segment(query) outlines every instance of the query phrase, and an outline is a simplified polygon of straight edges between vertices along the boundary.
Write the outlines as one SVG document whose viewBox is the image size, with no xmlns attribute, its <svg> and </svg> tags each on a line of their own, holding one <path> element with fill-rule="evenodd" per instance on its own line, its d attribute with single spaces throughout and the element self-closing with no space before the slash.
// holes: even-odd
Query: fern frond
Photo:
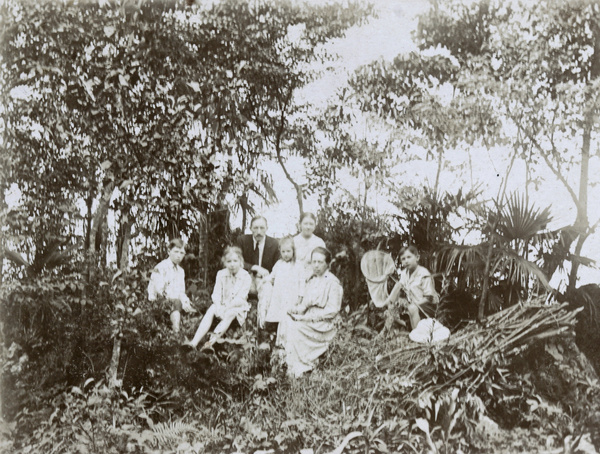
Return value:
<svg viewBox="0 0 600 454">
<path fill-rule="evenodd" d="M 187 434 L 194 434 L 198 433 L 198 429 L 194 425 L 181 421 L 172 421 L 164 424 L 163 422 L 155 424 L 152 428 L 155 440 L 160 444 L 167 444 L 175 441 L 179 441 Z"/>
</svg>

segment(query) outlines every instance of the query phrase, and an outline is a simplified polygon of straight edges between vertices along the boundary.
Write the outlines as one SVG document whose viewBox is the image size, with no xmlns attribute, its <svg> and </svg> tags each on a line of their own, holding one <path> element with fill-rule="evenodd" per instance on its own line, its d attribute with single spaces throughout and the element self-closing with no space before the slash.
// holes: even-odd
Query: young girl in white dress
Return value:
<svg viewBox="0 0 600 454">
<path fill-rule="evenodd" d="M 264 289 L 259 306 L 259 326 L 264 329 L 265 323 L 278 323 L 276 346 L 283 346 L 285 339 L 285 328 L 288 311 L 303 301 L 305 281 L 303 264 L 296 260 L 296 253 L 293 238 L 288 236 L 280 240 L 279 246 L 280 250 L 280 258 L 273 267 L 272 271 L 264 281 L 271 288 Z"/>
<path fill-rule="evenodd" d="M 326 248 L 325 242 L 319 237 L 313 234 L 316 227 L 316 216 L 312 213 L 306 212 L 301 215 L 299 225 L 300 233 L 294 237 L 294 241 L 296 253 L 296 260 L 304 266 L 305 270 L 305 278 L 307 279 L 312 275 L 311 260 L 311 253 L 318 247 Z"/>
<path fill-rule="evenodd" d="M 195 348 L 210 329 L 213 322 L 214 316 L 222 320 L 214 330 L 214 337 L 203 345 L 202 349 L 210 348 L 229 328 L 233 320 L 237 320 L 241 327 L 244 323 L 250 306 L 247 300 L 251 284 L 251 276 L 243 267 L 244 261 L 241 249 L 237 247 L 227 247 L 224 252 L 222 262 L 225 267 L 217 273 L 214 290 L 211 297 L 213 302 L 202 319 L 193 339 L 185 344 Z"/>
</svg>

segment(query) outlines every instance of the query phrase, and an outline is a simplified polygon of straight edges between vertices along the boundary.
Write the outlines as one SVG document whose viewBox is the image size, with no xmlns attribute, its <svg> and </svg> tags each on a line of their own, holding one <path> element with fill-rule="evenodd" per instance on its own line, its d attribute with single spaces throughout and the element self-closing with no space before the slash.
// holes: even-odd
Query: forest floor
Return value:
<svg viewBox="0 0 600 454">
<path fill-rule="evenodd" d="M 468 327 L 454 332 L 455 344 L 428 347 L 409 342 L 408 332 L 400 327 L 382 334 L 368 320 L 369 316 L 359 312 L 344 316 L 337 337 L 315 370 L 298 379 L 289 378 L 267 335 L 258 335 L 254 326 L 228 333 L 228 341 L 216 345 L 214 352 L 188 351 L 181 347 L 180 339 L 173 337 L 160 345 L 123 344 L 123 387 L 111 390 L 103 380 L 89 380 L 64 392 L 47 393 L 38 410 L 22 412 L 9 424 L 1 427 L 6 440 L 0 445 L 0 452 L 59 453 L 165 452 L 187 454 L 203 452 L 218 453 L 416 453 L 595 453 L 600 445 L 600 391 L 597 375 L 576 347 L 570 334 L 516 344 L 510 354 L 498 353 L 497 344 L 506 341 L 506 336 L 490 342 L 486 336 L 469 335 Z M 196 320 L 188 319 L 185 328 L 192 328 Z M 509 331 L 505 322 L 500 333 Z"/>
<path fill-rule="evenodd" d="M 459 331 L 453 336 L 467 335 L 457 348 L 415 345 L 408 338 L 408 331 L 401 328 L 382 333 L 359 321 L 360 313 L 345 319 L 334 342 L 316 370 L 298 379 L 288 378 L 278 356 L 272 353 L 271 343 L 252 341 L 247 332 L 234 342 L 218 345 L 214 353 L 185 353 L 185 360 L 193 364 L 212 365 L 210 396 L 203 399 L 204 405 L 194 399 L 197 412 L 190 421 L 201 426 L 206 438 L 195 446 L 207 452 L 270 452 L 337 453 L 343 452 L 378 453 L 396 452 L 469 453 L 594 453 L 599 446 L 600 396 L 597 375 L 568 335 L 547 340 L 529 341 L 515 347 L 515 355 L 490 356 L 468 330 Z M 194 449 L 194 443 L 187 442 L 180 449 Z M 485 357 L 489 358 L 483 364 L 476 361 Z M 508 322 L 504 321 L 503 330 L 508 331 Z M 471 364 L 466 374 L 464 364 Z"/>
</svg>

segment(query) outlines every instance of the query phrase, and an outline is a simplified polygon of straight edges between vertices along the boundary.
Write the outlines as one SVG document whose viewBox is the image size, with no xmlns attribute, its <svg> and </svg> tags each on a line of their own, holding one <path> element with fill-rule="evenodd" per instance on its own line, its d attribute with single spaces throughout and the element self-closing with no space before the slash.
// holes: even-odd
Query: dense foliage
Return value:
<svg viewBox="0 0 600 454">
<path fill-rule="evenodd" d="M 287 1 L 263 2 L 226 0 L 188 7 L 172 0 L 68 2 L 10 0 L 2 3 L 0 146 L 0 243 L 2 346 L 2 450 L 9 452 L 248 452 L 256 450 L 335 452 L 514 452 L 565 447 L 565 452 L 600 440 L 600 391 L 596 373 L 573 342 L 574 331 L 583 350 L 591 353 L 598 340 L 598 286 L 576 287 L 579 266 L 592 263 L 580 254 L 598 224 L 588 206 L 590 159 L 597 134 L 600 9 L 593 1 L 521 3 L 435 1 L 419 21 L 416 52 L 360 67 L 324 107 L 310 105 L 299 94 L 334 60 L 326 45 L 369 18 L 372 7 L 359 3 L 315 5 Z M 191 334 L 207 308 L 220 253 L 245 228 L 258 200 L 266 204 L 277 202 L 269 166 L 279 166 L 295 189 L 300 213 L 307 195 L 315 196 L 320 204 L 318 231 L 334 253 L 333 271 L 342 280 L 345 295 L 338 336 L 316 371 L 298 380 L 289 380 L 267 334 L 257 329 L 255 312 L 210 354 L 182 350 L 180 337 L 171 332 L 165 306 L 147 300 L 148 269 L 164 256 L 166 239 L 182 236 L 188 240 L 187 291 L 198 313 L 184 316 L 182 331 Z M 437 316 L 456 332 L 449 342 L 433 347 L 410 344 L 398 313 L 373 308 L 359 267 L 364 251 L 377 248 L 390 252 L 395 260 L 407 243 L 421 249 L 421 262 L 433 271 L 441 302 Z M 450 169 L 449 151 L 503 146 L 511 162 L 494 199 L 485 201 L 475 183 L 454 192 L 444 188 L 442 175 Z M 539 166 L 547 166 L 571 196 L 577 214 L 571 226 L 549 232 L 552 210 L 535 206 L 526 194 L 537 184 Z M 413 186 L 394 170 L 422 159 L 436 162 L 435 180 Z M 522 192 L 507 189 L 508 176 L 515 161 L 528 161 L 528 179 Z M 570 265 L 569 286 L 563 294 L 550 287 L 550 277 L 565 264 Z M 290 161 L 303 163 L 307 176 L 300 184 L 290 170 Z M 383 216 L 372 197 L 384 195 L 394 209 Z M 230 212 L 242 211 L 242 226 L 230 226 Z M 556 299 L 570 304 L 539 304 Z M 600 371 L 600 357 L 590 356 Z"/>
</svg>

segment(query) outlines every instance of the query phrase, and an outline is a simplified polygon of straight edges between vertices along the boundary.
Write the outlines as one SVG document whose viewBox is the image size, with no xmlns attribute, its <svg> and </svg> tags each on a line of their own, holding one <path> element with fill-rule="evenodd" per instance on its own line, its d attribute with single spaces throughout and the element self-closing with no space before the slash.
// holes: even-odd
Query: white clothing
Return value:
<svg viewBox="0 0 600 454">
<path fill-rule="evenodd" d="M 174 299 L 180 301 L 184 310 L 188 311 L 192 310 L 190 301 L 185 292 L 185 273 L 182 267 L 177 265 L 167 258 L 156 265 L 152 272 L 148 288 L 148 297 L 150 301 L 154 301 L 160 296 L 169 299 Z"/>
<path fill-rule="evenodd" d="M 314 249 L 318 247 L 326 247 L 325 242 L 320 237 L 313 235 L 307 239 L 302 236 L 302 234 L 298 234 L 293 238 L 295 247 L 296 261 L 302 264 L 306 271 L 305 278 L 308 279 L 312 275 L 311 262 L 311 255 Z"/>
<path fill-rule="evenodd" d="M 297 262 L 286 262 L 280 259 L 274 266 L 272 271 L 265 281 L 263 296 L 261 303 L 260 301 L 259 315 L 262 321 L 271 322 L 282 322 L 287 316 L 288 311 L 292 309 L 297 303 L 299 298 L 304 295 L 305 280 L 304 277 L 304 268 L 302 264 Z M 267 284 L 272 287 L 267 292 Z"/>
<path fill-rule="evenodd" d="M 328 271 L 319 277 L 314 276 L 307 280 L 303 304 L 308 306 L 307 311 L 302 315 L 297 316 L 295 321 L 290 315 L 285 323 L 287 329 L 285 343 L 286 360 L 289 373 L 298 376 L 314 367 L 319 357 L 326 352 L 336 333 L 335 320 L 341 308 L 343 294 L 343 290 L 338 278 Z"/>
<path fill-rule="evenodd" d="M 399 282 L 406 293 L 407 299 L 411 304 L 419 305 L 426 301 L 426 297 L 431 296 L 433 304 L 438 304 L 439 300 L 439 297 L 435 289 L 433 279 L 429 271 L 424 267 L 419 265 L 411 275 L 407 269 L 401 270 Z"/>
<path fill-rule="evenodd" d="M 222 319 L 228 316 L 234 316 L 238 321 L 241 326 L 244 323 L 250 306 L 247 300 L 252 280 L 250 274 L 242 268 L 233 276 L 228 269 L 223 269 L 218 272 L 216 277 L 215 286 L 211 298 L 216 309 L 215 315 Z"/>
</svg>

